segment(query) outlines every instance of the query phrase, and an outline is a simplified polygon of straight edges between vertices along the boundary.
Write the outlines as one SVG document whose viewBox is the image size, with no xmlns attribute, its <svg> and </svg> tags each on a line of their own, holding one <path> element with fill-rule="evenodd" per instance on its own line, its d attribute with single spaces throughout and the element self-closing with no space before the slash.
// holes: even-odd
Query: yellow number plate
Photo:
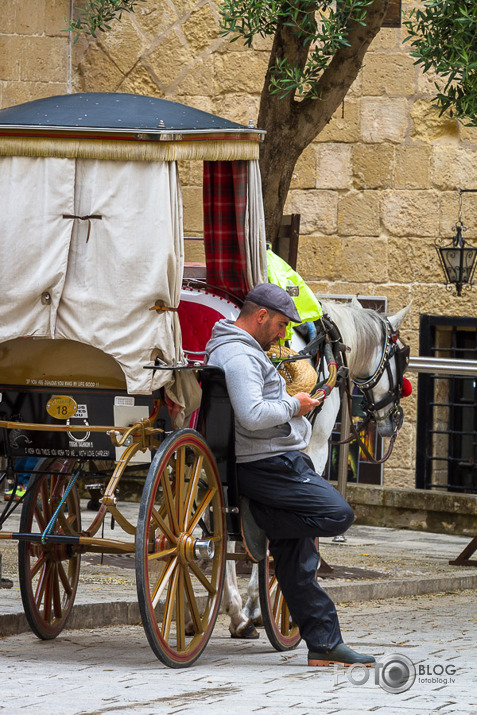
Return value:
<svg viewBox="0 0 477 715">
<path fill-rule="evenodd" d="M 75 400 L 69 396 L 59 395 L 54 395 L 49 400 L 46 407 L 47 413 L 52 417 L 58 419 L 68 419 L 74 416 L 78 408 L 78 406 Z"/>
</svg>

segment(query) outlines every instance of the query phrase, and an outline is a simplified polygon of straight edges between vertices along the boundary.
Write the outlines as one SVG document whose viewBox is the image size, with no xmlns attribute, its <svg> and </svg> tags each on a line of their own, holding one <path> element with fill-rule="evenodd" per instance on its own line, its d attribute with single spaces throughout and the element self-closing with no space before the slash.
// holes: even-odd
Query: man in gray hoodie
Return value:
<svg viewBox="0 0 477 715">
<path fill-rule="evenodd" d="M 272 344 L 283 338 L 289 321 L 301 322 L 292 299 L 285 290 L 273 284 L 260 284 L 249 292 L 236 322 L 224 319 L 217 322 L 206 348 L 208 363 L 224 370 L 227 387 L 235 417 L 235 443 L 239 492 L 249 500 L 249 511 L 242 512 L 243 528 L 258 531 L 257 526 L 265 532 L 274 561 L 275 572 L 293 619 L 309 649 L 308 665 L 328 665 L 332 663 L 373 665 L 374 657 L 357 653 L 343 643 L 336 610 L 330 598 L 319 586 L 315 576 L 319 558 L 313 538 L 341 534 L 350 526 L 354 518 L 351 508 L 333 486 L 315 472 L 310 458 L 301 451 L 308 445 L 312 427 L 304 416 L 320 403 L 305 392 L 290 397 L 286 391 L 285 382 L 266 355 Z"/>
</svg>

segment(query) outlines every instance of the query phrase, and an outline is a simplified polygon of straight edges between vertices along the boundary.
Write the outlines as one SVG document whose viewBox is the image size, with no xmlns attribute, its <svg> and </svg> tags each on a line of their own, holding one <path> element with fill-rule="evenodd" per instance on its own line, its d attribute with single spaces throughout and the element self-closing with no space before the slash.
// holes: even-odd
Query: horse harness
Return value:
<svg viewBox="0 0 477 715">
<path fill-rule="evenodd" d="M 409 362 L 410 348 L 402 343 L 399 336 L 399 331 L 395 331 L 387 318 L 382 325 L 384 341 L 383 349 L 380 361 L 373 375 L 364 380 L 354 379 L 355 384 L 364 396 L 366 401 L 364 405 L 365 410 L 375 422 L 383 421 L 389 417 L 400 418 L 402 423 L 403 410 L 398 403 L 402 395 L 403 376 Z M 390 387 L 388 395 L 376 403 L 373 397 L 373 391 L 383 375 L 385 371 L 387 374 Z M 387 406 L 391 405 L 390 409 L 382 416 L 378 416 L 378 412 Z M 396 374 L 394 378 L 390 363 L 394 358 L 395 362 Z"/>
<path fill-rule="evenodd" d="M 388 459 L 392 451 L 397 434 L 402 424 L 404 413 L 399 403 L 402 395 L 403 377 L 409 362 L 410 348 L 401 341 L 399 331 L 394 329 L 387 318 L 382 322 L 383 338 L 383 349 L 379 363 L 373 374 L 364 380 L 354 379 L 353 381 L 363 395 L 365 400 L 363 407 L 367 415 L 358 430 L 351 419 L 351 435 L 346 439 L 332 444 L 340 444 L 356 440 L 367 457 L 374 463 L 382 463 Z M 343 342 L 339 329 L 329 316 L 325 315 L 315 324 L 320 328 L 317 337 L 300 352 L 300 356 L 316 358 L 320 354 L 316 368 L 318 373 L 323 373 L 324 359 L 330 352 L 326 347 L 331 346 L 331 353 L 337 365 L 337 384 L 341 391 L 346 391 L 348 408 L 351 418 L 352 402 L 352 392 L 346 358 L 349 349 Z M 358 433 L 365 429 L 371 420 L 378 422 L 383 421 L 389 417 L 393 420 L 394 428 L 389 447 L 383 458 L 377 461 L 369 451 Z M 385 397 L 376 402 L 372 392 L 386 371 L 390 388 Z M 308 420 L 313 424 L 324 403 L 307 415 Z M 323 381 L 317 383 L 312 392 L 328 387 Z M 383 416 L 379 416 L 378 412 L 389 405 L 389 409 Z M 395 376 L 391 367 L 393 359 L 395 363 Z"/>
</svg>

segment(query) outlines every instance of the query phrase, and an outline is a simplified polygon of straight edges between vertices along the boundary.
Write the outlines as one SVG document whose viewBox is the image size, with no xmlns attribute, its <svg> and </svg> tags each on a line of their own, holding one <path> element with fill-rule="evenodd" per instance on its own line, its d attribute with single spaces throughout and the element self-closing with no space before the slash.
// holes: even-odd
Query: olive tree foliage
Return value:
<svg viewBox="0 0 477 715">
<path fill-rule="evenodd" d="M 257 126 L 267 131 L 260 153 L 264 206 L 268 240 L 273 242 L 278 233 L 282 214 L 297 160 L 306 148 L 324 128 L 340 105 L 357 76 L 367 49 L 380 28 L 389 0 L 344 0 L 340 2 L 300 0 L 223 0 L 219 7 L 223 32 L 242 38 L 249 46 L 256 35 L 273 38 L 268 67 L 261 94 Z"/>
<path fill-rule="evenodd" d="M 222 34 L 250 46 L 255 37 L 270 38 L 271 44 L 268 67 L 261 92 L 258 126 L 267 132 L 260 152 L 264 205 L 268 240 L 273 241 L 277 234 L 296 162 L 308 145 L 319 135 L 343 101 L 358 73 L 369 45 L 380 29 L 387 9 L 388 0 L 218 0 Z M 425 71 L 432 70 L 446 79 L 443 88 L 436 87 L 436 101 L 444 112 L 447 108 L 458 117 L 469 117 L 475 122 L 476 72 L 476 0 L 425 1 L 422 8 L 414 11 L 406 24 L 410 36 L 411 52 Z M 83 2 L 69 28 L 77 34 L 84 31 L 94 36 L 109 29 L 111 21 L 123 12 L 132 12 L 143 0 L 93 0 Z"/>
<path fill-rule="evenodd" d="M 411 44 L 411 54 L 424 71 L 434 70 L 439 79 L 435 84 L 436 92 L 434 102 L 441 114 L 448 111 L 450 115 L 462 120 L 467 124 L 477 126 L 477 0 L 462 0 L 442 1 L 426 0 L 421 8 L 414 8 L 405 24 L 408 34 L 405 40 Z"/>
<path fill-rule="evenodd" d="M 134 12 L 135 6 L 146 0 L 87 0 L 79 7 L 75 3 L 74 10 L 74 17 L 68 24 L 68 29 L 74 33 L 76 42 L 81 32 L 91 35 L 96 38 L 98 32 L 105 32 L 111 29 L 110 23 L 114 20 L 121 20 L 123 12 Z"/>
</svg>

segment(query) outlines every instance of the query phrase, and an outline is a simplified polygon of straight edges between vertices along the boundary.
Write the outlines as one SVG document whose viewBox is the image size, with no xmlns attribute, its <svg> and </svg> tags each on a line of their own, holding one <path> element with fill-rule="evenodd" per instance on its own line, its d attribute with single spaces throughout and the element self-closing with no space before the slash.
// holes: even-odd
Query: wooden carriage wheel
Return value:
<svg viewBox="0 0 477 715">
<path fill-rule="evenodd" d="M 62 631 L 73 606 L 78 583 L 80 566 L 80 554 L 72 546 L 60 544 L 43 544 L 31 541 L 19 541 L 18 561 L 20 589 L 25 614 L 32 631 L 40 638 L 45 640 L 54 638 Z M 53 459 L 43 461 L 40 468 L 42 473 L 33 473 L 29 482 L 20 519 L 20 533 L 42 533 L 45 529 L 65 492 L 74 460 Z M 79 536 L 81 529 L 80 503 L 76 485 L 69 493 L 52 530 L 51 534 Z"/>
<path fill-rule="evenodd" d="M 139 605 L 143 624 L 149 642 L 156 656 L 169 667 L 177 668 L 189 666 L 197 660 L 208 642 L 217 618 L 222 594 L 225 570 L 226 546 L 225 516 L 222 488 L 214 459 L 203 438 L 192 429 L 182 429 L 167 438 L 155 455 L 146 480 L 139 511 L 136 540 L 136 576 Z"/>
<path fill-rule="evenodd" d="M 273 560 L 271 555 L 259 562 L 259 590 L 260 604 L 264 628 L 271 644 L 277 651 L 293 650 L 299 643 L 301 639 L 298 626 L 293 622 L 287 605 L 275 574 L 270 565 Z"/>
</svg>

